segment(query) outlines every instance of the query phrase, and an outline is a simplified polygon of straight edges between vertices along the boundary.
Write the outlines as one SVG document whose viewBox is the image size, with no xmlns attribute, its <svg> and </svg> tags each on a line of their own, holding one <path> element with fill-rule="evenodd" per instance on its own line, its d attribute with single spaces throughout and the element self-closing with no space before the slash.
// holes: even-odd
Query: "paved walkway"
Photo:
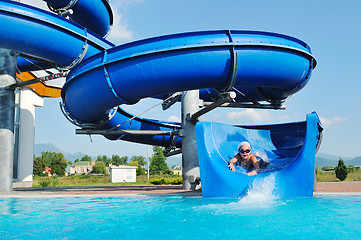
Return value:
<svg viewBox="0 0 361 240">
<path fill-rule="evenodd" d="M 23 198 L 46 197 L 63 197 L 86 196 L 106 196 L 129 195 L 166 195 L 189 196 L 201 196 L 201 191 L 183 190 L 181 185 L 134 185 L 132 186 L 112 186 L 90 187 L 92 186 L 84 187 L 59 187 L 37 188 L 15 188 L 13 192 L 6 192 L 0 193 L 0 198 L 19 197 Z M 328 182 L 324 183 L 316 183 L 316 190 L 315 195 L 361 195 L 361 182 Z"/>
<path fill-rule="evenodd" d="M 322 182 L 316 183 L 316 193 L 319 194 L 331 193 L 340 194 L 340 193 L 345 194 L 357 194 L 361 195 L 361 182 L 357 181 L 358 182 Z"/>
<path fill-rule="evenodd" d="M 92 196 L 105 196 L 128 195 L 166 195 L 197 196 L 201 196 L 201 191 L 185 190 L 183 189 L 182 185 L 133 185 L 131 186 L 102 186 L 96 187 L 92 186 L 74 187 L 57 187 L 35 188 L 15 188 L 13 192 L 6 192 L 0 193 L 0 198 L 15 197 L 22 197 L 26 198 L 39 197 L 57 197 Z"/>
</svg>

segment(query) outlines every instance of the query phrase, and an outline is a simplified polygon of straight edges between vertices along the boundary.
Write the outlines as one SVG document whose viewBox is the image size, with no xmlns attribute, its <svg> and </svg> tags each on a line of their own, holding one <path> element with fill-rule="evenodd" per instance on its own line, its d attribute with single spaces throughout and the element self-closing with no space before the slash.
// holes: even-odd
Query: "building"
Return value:
<svg viewBox="0 0 361 240">
<path fill-rule="evenodd" d="M 90 161 L 80 161 L 78 162 L 74 162 L 72 166 L 70 166 L 69 176 L 70 175 L 83 174 L 87 174 L 91 173 L 92 169 L 95 164 L 95 162 L 94 161 L 88 162 Z"/>
<path fill-rule="evenodd" d="M 43 171 L 44 175 L 45 173 L 49 176 L 51 176 L 51 170 L 53 170 L 49 167 L 45 167 L 45 171 Z"/>
<path fill-rule="evenodd" d="M 173 165 L 175 166 L 172 166 L 170 170 L 171 170 L 171 172 L 175 175 L 177 175 L 181 176 L 182 174 L 182 168 L 183 167 L 179 166 Z"/>
<path fill-rule="evenodd" d="M 135 166 L 126 166 L 123 165 L 119 166 L 111 166 L 109 167 L 110 171 L 110 181 L 111 183 L 124 182 L 136 182 L 136 171 L 137 167 Z"/>
</svg>

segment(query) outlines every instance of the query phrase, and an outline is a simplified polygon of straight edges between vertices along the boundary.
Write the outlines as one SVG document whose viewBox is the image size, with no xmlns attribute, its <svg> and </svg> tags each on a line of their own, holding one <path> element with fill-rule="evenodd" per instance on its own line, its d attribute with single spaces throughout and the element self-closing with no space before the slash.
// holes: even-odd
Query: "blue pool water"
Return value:
<svg viewBox="0 0 361 240">
<path fill-rule="evenodd" d="M 274 197 L 255 195 L 249 195 L 242 199 L 205 198 L 199 197 L 155 196 L 96 197 L 54 198 L 23 199 L 19 198 L 0 199 L 0 239 L 183 239 L 313 239 L 361 239 L 361 196 L 323 196 L 310 198 L 280 199 Z"/>
</svg>

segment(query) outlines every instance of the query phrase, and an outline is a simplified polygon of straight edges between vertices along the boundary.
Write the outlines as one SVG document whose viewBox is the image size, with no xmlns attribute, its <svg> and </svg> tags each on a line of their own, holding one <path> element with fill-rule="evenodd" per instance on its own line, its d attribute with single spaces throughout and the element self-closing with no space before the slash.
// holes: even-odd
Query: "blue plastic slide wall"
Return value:
<svg viewBox="0 0 361 240">
<path fill-rule="evenodd" d="M 315 157 L 316 149 L 319 143 L 321 128 L 317 114 L 313 113 L 307 115 L 307 120 L 303 122 L 273 125 L 237 127 L 218 123 L 208 122 L 199 122 L 196 126 L 196 132 L 199 164 L 201 177 L 202 191 L 202 195 L 208 197 L 236 197 L 244 195 L 252 187 L 254 183 L 258 184 L 272 175 L 274 179 L 274 184 L 273 195 L 281 197 L 289 197 L 312 196 L 313 192 L 315 172 Z M 236 172 L 232 172 L 228 167 L 228 162 L 237 152 L 237 145 L 243 141 L 247 141 L 251 143 L 252 153 L 258 152 L 262 158 L 268 158 L 270 164 L 258 174 L 254 176 L 247 176 L 244 167 L 236 166 Z"/>
</svg>

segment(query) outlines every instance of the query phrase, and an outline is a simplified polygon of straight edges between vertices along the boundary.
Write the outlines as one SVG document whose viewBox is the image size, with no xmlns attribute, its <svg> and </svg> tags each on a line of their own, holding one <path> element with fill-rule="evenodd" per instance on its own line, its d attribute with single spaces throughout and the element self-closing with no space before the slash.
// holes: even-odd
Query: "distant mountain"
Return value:
<svg viewBox="0 0 361 240">
<path fill-rule="evenodd" d="M 356 157 L 351 160 L 347 161 L 347 165 L 350 165 L 361 166 L 361 156 L 357 156 L 359 157 Z"/>
<path fill-rule="evenodd" d="M 339 157 L 335 158 L 337 157 L 332 155 L 326 154 L 322 154 L 317 153 L 316 155 L 316 159 L 315 164 L 316 162 L 316 167 L 321 168 L 327 166 L 336 166 L 338 165 Z M 341 157 L 346 165 L 350 165 L 361 166 L 361 156 L 360 156 L 353 158 Z M 330 158 L 325 158 L 328 157 Z M 323 157 L 320 157 L 321 156 Z"/>
<path fill-rule="evenodd" d="M 316 158 L 317 157 L 328 160 L 333 160 L 338 161 L 340 156 L 333 155 L 319 152 L 316 154 Z M 345 161 L 350 160 L 353 158 L 347 157 L 340 157 Z"/>
<path fill-rule="evenodd" d="M 64 155 L 63 151 L 52 144 L 50 143 L 46 144 L 35 144 L 34 147 L 34 154 L 37 156 L 41 156 L 41 152 L 51 151 L 52 152 L 62 152 Z"/>
<path fill-rule="evenodd" d="M 34 152 L 35 156 L 41 156 L 41 152 L 45 152 L 47 151 L 51 152 L 62 153 L 64 156 L 64 158 L 73 162 L 77 159 L 79 159 L 86 155 L 87 154 L 79 153 L 81 152 L 74 153 L 70 153 L 61 149 L 50 143 L 46 144 L 35 144 L 34 147 Z M 90 157 L 95 160 L 97 158 L 90 156 Z"/>
<path fill-rule="evenodd" d="M 315 164 L 317 168 L 321 168 L 327 166 L 336 166 L 338 164 L 338 160 L 332 160 L 319 157 L 316 157 L 315 162 Z"/>
</svg>

